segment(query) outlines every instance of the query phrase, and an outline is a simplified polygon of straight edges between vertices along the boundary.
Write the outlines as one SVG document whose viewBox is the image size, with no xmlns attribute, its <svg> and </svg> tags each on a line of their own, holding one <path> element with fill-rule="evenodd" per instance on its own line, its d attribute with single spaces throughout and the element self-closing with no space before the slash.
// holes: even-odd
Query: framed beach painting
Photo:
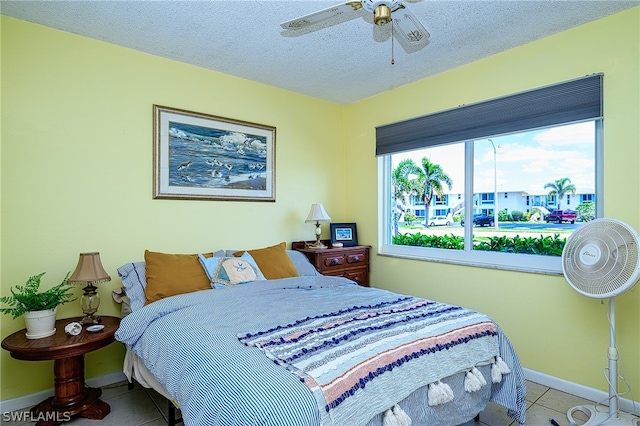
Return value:
<svg viewBox="0 0 640 426">
<path fill-rule="evenodd" d="M 154 123 L 154 173 L 153 198 L 169 199 L 222 200 L 275 202 L 275 127 L 155 105 L 153 109 Z"/>
</svg>

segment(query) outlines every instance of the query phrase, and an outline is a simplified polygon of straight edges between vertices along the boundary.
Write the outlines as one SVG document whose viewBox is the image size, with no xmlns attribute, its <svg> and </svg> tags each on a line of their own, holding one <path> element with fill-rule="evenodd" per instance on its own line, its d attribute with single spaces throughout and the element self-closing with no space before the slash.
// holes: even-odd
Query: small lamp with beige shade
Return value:
<svg viewBox="0 0 640 426">
<path fill-rule="evenodd" d="M 99 252 L 91 252 L 89 253 L 81 253 L 79 259 L 76 269 L 68 279 L 68 284 L 73 285 L 81 285 L 86 284 L 83 294 L 80 300 L 82 309 L 85 316 L 81 321 L 82 324 L 98 324 L 101 318 L 94 315 L 97 311 L 100 304 L 100 299 L 95 284 L 107 282 L 111 280 L 111 278 L 104 269 L 101 263 Z"/>
</svg>

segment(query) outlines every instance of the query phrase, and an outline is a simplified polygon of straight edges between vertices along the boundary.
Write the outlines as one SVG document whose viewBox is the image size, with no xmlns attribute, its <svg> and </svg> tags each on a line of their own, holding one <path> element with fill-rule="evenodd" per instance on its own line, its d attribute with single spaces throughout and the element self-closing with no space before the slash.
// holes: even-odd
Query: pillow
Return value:
<svg viewBox="0 0 640 426">
<path fill-rule="evenodd" d="M 283 242 L 280 244 L 260 249 L 246 250 L 252 256 L 260 270 L 266 279 L 273 279 L 293 277 L 299 276 L 295 266 L 286 251 L 286 244 Z M 245 252 L 239 251 L 232 254 L 236 257 L 239 257 Z"/>
<path fill-rule="evenodd" d="M 121 278 L 126 294 L 130 300 L 130 305 L 132 310 L 138 309 L 144 306 L 146 301 L 145 297 L 146 277 L 146 273 L 145 262 L 141 261 L 140 262 L 128 263 L 117 269 L 118 274 Z"/>
<path fill-rule="evenodd" d="M 215 257 L 207 258 L 202 255 L 198 255 L 201 264 L 213 288 L 222 288 L 228 286 L 243 284 L 259 280 L 264 280 L 264 276 L 261 273 L 255 262 L 247 252 L 240 257 Z"/>
<path fill-rule="evenodd" d="M 201 265 L 197 254 L 167 254 L 145 250 L 146 274 L 147 284 L 144 291 L 146 300 L 145 305 L 166 297 L 200 290 L 211 289 L 209 280 Z M 207 253 L 205 257 L 211 257 L 214 253 Z"/>
<path fill-rule="evenodd" d="M 304 253 L 294 250 L 287 250 L 286 252 L 292 261 L 300 277 L 301 276 L 314 276 L 321 275 L 309 260 Z"/>
<path fill-rule="evenodd" d="M 256 279 L 260 280 L 264 280 L 266 279 L 264 275 L 259 268 L 255 260 L 248 252 L 244 252 L 240 258 L 247 261 L 248 262 L 255 268 L 258 278 Z"/>
</svg>

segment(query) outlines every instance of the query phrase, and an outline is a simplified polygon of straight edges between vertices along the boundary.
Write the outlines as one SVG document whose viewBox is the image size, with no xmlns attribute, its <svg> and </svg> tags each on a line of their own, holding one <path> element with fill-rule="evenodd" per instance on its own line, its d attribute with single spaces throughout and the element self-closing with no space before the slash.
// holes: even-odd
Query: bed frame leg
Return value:
<svg viewBox="0 0 640 426">
<path fill-rule="evenodd" d="M 474 420 L 475 422 L 479 422 L 480 420 L 480 413 L 479 413 L 475 416 Z"/>
<path fill-rule="evenodd" d="M 182 417 L 176 419 L 176 407 L 171 400 L 167 400 L 168 408 L 168 426 L 175 426 L 176 424 L 183 423 L 183 421 Z"/>
</svg>

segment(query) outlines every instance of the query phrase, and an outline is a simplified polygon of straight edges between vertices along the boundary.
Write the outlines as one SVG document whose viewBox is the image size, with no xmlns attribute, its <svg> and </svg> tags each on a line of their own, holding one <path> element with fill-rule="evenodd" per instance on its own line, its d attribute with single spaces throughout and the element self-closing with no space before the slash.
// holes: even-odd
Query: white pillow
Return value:
<svg viewBox="0 0 640 426">
<path fill-rule="evenodd" d="M 143 307 L 146 301 L 145 293 L 144 292 L 146 285 L 146 264 L 143 260 L 139 262 L 128 263 L 117 269 L 117 271 L 122 280 L 125 291 L 131 302 L 131 309 L 135 310 Z"/>
</svg>

